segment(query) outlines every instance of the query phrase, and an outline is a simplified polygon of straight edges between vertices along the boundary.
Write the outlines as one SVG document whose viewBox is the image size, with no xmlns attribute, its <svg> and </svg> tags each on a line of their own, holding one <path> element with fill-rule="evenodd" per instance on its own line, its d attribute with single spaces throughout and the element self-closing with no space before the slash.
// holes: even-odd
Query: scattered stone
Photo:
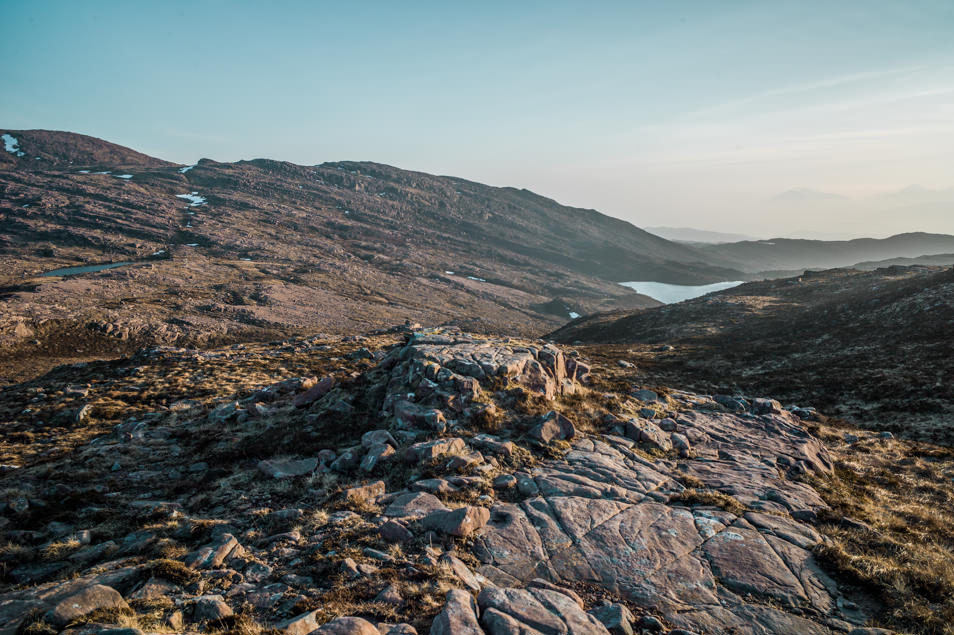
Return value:
<svg viewBox="0 0 954 635">
<path fill-rule="evenodd" d="M 446 594 L 444 607 L 432 624 L 430 635 L 485 635 L 477 619 L 477 607 L 473 598 L 470 594 L 458 589 L 451 589 Z"/>
<path fill-rule="evenodd" d="M 412 532 L 399 522 L 391 520 L 384 523 L 379 527 L 378 531 L 381 538 L 387 542 L 392 544 L 406 542 L 414 537 Z"/>
<path fill-rule="evenodd" d="M 295 460 L 289 459 L 274 459 L 261 461 L 258 465 L 258 469 L 265 474 L 276 479 L 296 477 L 311 473 L 318 467 L 319 461 L 316 457 Z"/>
<path fill-rule="evenodd" d="M 437 531 L 449 535 L 460 537 L 466 537 L 486 525 L 490 516 L 489 510 L 482 507 L 466 506 L 452 511 L 437 511 L 427 515 L 423 521 L 425 528 Z"/>
<path fill-rule="evenodd" d="M 205 546 L 187 555 L 184 560 L 186 566 L 193 569 L 217 569 L 228 559 L 241 557 L 246 552 L 241 544 L 230 534 L 223 534 L 218 541 Z"/>
<path fill-rule="evenodd" d="M 396 586 L 392 584 L 384 588 L 374 599 L 375 602 L 394 605 L 401 605 L 404 601 Z"/>
<path fill-rule="evenodd" d="M 638 622 L 638 626 L 642 631 L 657 632 L 664 630 L 664 626 L 658 618 L 650 615 L 642 615 Z"/>
<path fill-rule="evenodd" d="M 447 511 L 447 509 L 439 499 L 432 494 L 421 492 L 404 494 L 397 496 L 390 504 L 385 511 L 385 515 L 391 517 L 405 517 L 414 516 L 421 517 L 436 511 Z"/>
<path fill-rule="evenodd" d="M 572 423 L 564 416 L 554 411 L 551 411 L 544 416 L 543 421 L 533 428 L 527 435 L 532 439 L 543 444 L 548 444 L 555 440 L 568 440 L 573 439 L 576 435 L 576 430 Z"/>
<path fill-rule="evenodd" d="M 651 390 L 645 389 L 636 390 L 631 393 L 633 397 L 641 401 L 646 402 L 654 402 L 659 401 L 659 397 L 657 393 Z"/>
<path fill-rule="evenodd" d="M 751 410 L 756 414 L 780 414 L 784 412 L 782 405 L 776 400 L 764 398 L 757 398 L 752 400 Z"/>
<path fill-rule="evenodd" d="M 509 474 L 505 474 L 499 476 L 494 479 L 492 484 L 495 489 L 511 489 L 517 486 L 517 478 Z"/>
<path fill-rule="evenodd" d="M 233 611 L 225 602 L 221 595 L 209 595 L 200 597 L 195 600 L 193 611 L 193 620 L 197 622 L 222 620 L 233 615 Z"/>
<path fill-rule="evenodd" d="M 341 473 L 346 473 L 355 469 L 359 466 L 361 459 L 361 453 L 358 448 L 354 448 L 343 451 L 330 465 L 331 470 Z"/>
<path fill-rule="evenodd" d="M 507 457 L 512 456 L 514 449 L 514 444 L 509 441 L 502 441 L 498 438 L 485 434 L 479 434 L 470 438 L 469 442 L 475 447 L 490 454 Z"/>
<path fill-rule="evenodd" d="M 324 378 L 316 383 L 305 391 L 294 398 L 293 403 L 294 407 L 301 408 L 310 405 L 331 391 L 335 384 L 334 378 L 329 376 Z"/>
<path fill-rule="evenodd" d="M 399 446 L 389 431 L 382 429 L 369 431 L 363 434 L 361 440 L 361 445 L 366 448 L 371 448 L 378 445 L 387 444 L 395 448 Z"/>
<path fill-rule="evenodd" d="M 474 592 L 478 592 L 482 589 L 483 585 L 480 580 L 462 560 L 450 554 L 444 554 L 439 558 L 438 562 L 449 567 L 462 583 Z"/>
<path fill-rule="evenodd" d="M 331 621 L 312 631 L 312 635 L 380 635 L 380 633 L 374 625 L 366 620 L 356 617 L 338 617 Z"/>
<path fill-rule="evenodd" d="M 387 562 L 391 562 L 395 559 L 388 554 L 379 550 L 369 547 L 365 547 L 362 552 L 364 556 L 380 561 Z"/>
<path fill-rule="evenodd" d="M 393 446 L 385 443 L 379 443 L 371 446 L 362 460 L 360 464 L 360 469 L 366 472 L 371 472 L 378 466 L 381 461 L 396 454 L 396 452 Z"/>
<path fill-rule="evenodd" d="M 125 609 L 129 608 L 118 591 L 108 586 L 98 584 L 94 584 L 61 600 L 46 616 L 46 620 L 57 627 L 64 627 L 73 621 L 83 617 L 95 611 L 103 609 Z"/>
<path fill-rule="evenodd" d="M 316 619 L 318 611 L 314 610 L 294 617 L 274 625 L 275 629 L 286 635 L 307 635 L 316 630 L 319 626 Z"/>
<path fill-rule="evenodd" d="M 612 635 L 634 635 L 632 624 L 634 617 L 629 609 L 623 605 L 619 604 L 611 604 L 595 608 L 589 611 Z"/>
<path fill-rule="evenodd" d="M 432 460 L 444 454 L 459 454 L 465 452 L 467 448 L 466 444 L 462 438 L 445 438 L 413 444 L 404 451 L 405 460 L 412 462 L 419 462 Z"/>
</svg>

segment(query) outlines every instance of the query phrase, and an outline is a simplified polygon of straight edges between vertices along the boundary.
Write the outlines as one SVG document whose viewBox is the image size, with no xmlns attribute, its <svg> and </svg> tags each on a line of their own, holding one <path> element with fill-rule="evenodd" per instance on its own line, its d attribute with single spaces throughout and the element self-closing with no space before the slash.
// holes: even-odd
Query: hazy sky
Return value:
<svg viewBox="0 0 954 635">
<path fill-rule="evenodd" d="M 836 229 L 857 234 L 887 234 L 896 227 L 954 232 L 954 210 L 917 212 L 889 220 L 857 203 L 850 216 L 811 206 L 781 212 L 769 199 L 788 189 L 806 187 L 863 199 L 917 183 L 929 188 L 954 187 L 954 5 L 953 1 L 725 2 L 285 2 L 167 1 L 159 2 L 57 2 L 0 0 L 0 126 L 63 129 L 99 136 L 169 160 L 190 163 L 203 156 L 223 161 L 267 156 L 307 164 L 336 160 L 370 160 L 499 185 L 525 187 L 568 204 L 595 208 L 641 225 L 688 226 L 763 235 Z"/>
</svg>

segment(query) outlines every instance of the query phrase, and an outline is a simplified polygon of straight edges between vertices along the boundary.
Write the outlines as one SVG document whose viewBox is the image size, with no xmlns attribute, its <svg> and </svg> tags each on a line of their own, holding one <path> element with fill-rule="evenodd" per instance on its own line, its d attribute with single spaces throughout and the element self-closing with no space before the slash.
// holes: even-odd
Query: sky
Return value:
<svg viewBox="0 0 954 635">
<path fill-rule="evenodd" d="M 800 2 L 456 2 L 251 2 L 212 0 L 145 2 L 0 0 L 0 124 L 10 129 L 46 128 L 91 134 L 184 165 L 205 156 L 220 161 L 268 157 L 307 165 L 338 160 L 366 160 L 487 183 L 526 188 L 567 204 L 599 210 L 642 226 L 690 227 L 755 235 L 883 235 L 909 230 L 954 232 L 954 57 L 954 2 L 947 0 Z M 890 194 L 913 185 L 942 192 L 909 204 Z M 783 195 L 800 188 L 846 197 Z"/>
</svg>

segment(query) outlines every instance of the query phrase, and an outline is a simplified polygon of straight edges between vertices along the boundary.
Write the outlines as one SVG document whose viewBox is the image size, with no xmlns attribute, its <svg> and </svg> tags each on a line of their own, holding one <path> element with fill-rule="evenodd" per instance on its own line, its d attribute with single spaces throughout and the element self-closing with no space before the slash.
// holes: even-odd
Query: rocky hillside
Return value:
<svg viewBox="0 0 954 635">
<path fill-rule="evenodd" d="M 921 632 L 951 632 L 952 598 L 950 499 L 951 457 L 891 439 L 891 434 L 843 434 L 810 409 L 789 411 L 771 399 L 698 394 L 642 385 L 631 368 L 587 362 L 576 352 L 537 341 L 487 338 L 454 330 L 410 327 L 359 337 L 313 337 L 203 351 L 163 348 L 145 350 L 130 359 L 69 366 L 0 394 L 1 415 L 10 421 L 3 446 L 1 631 L 5 633 L 92 633 L 122 627 L 152 632 L 278 632 L 291 634 L 718 633 L 876 633 L 864 625 L 879 624 Z M 906 495 L 903 510 L 883 490 L 877 512 L 860 504 L 863 487 L 844 494 L 850 477 L 878 486 L 882 458 L 891 459 L 892 495 Z M 921 474 L 919 501 L 913 503 L 899 478 Z M 934 544 L 943 551 L 899 550 L 903 540 Z M 865 573 L 883 553 L 895 559 L 881 561 L 878 578 Z M 901 511 L 914 524 L 899 534 Z"/>
<path fill-rule="evenodd" d="M 690 283 L 733 279 L 739 272 L 716 265 L 693 248 L 672 243 L 592 210 L 570 208 L 525 190 L 491 187 L 457 178 L 434 176 L 371 163 L 343 162 L 306 167 L 267 159 L 226 164 L 204 159 L 193 166 L 176 166 L 91 137 L 47 131 L 7 131 L 0 172 L 0 351 L 7 380 L 48 368 L 50 363 L 19 372 L 17 360 L 77 361 L 132 351 L 149 344 L 205 345 L 320 331 L 342 333 L 363 331 L 407 318 L 433 323 L 452 322 L 473 330 L 534 335 L 560 325 L 574 315 L 615 308 L 651 306 L 657 303 L 615 283 L 621 280 L 644 279 Z M 41 275 L 64 267 L 130 262 L 116 269 L 48 277 Z"/>
<path fill-rule="evenodd" d="M 954 429 L 950 423 L 954 408 L 954 269 L 923 267 L 892 267 L 871 272 L 841 270 L 807 273 L 796 278 L 751 283 L 675 305 L 642 311 L 605 313 L 576 320 L 552 334 L 559 341 L 593 344 L 613 355 L 620 354 L 670 381 L 704 390 L 762 392 L 779 396 L 789 402 L 815 405 L 866 424 L 948 444 L 954 443 Z"/>
</svg>

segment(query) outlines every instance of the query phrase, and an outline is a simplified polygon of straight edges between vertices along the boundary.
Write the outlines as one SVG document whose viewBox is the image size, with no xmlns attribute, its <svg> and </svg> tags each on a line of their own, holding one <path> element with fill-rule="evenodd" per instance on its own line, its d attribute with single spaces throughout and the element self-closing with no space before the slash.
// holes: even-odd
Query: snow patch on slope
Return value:
<svg viewBox="0 0 954 635">
<path fill-rule="evenodd" d="M 206 199 L 199 195 L 198 191 L 194 191 L 187 194 L 176 195 L 177 198 L 181 198 L 190 201 L 190 207 L 193 207 L 206 204 Z"/>
<path fill-rule="evenodd" d="M 6 151 L 19 157 L 23 157 L 25 153 L 20 150 L 18 139 L 7 133 L 4 133 L 1 137 L 4 143 L 4 147 Z"/>
</svg>

